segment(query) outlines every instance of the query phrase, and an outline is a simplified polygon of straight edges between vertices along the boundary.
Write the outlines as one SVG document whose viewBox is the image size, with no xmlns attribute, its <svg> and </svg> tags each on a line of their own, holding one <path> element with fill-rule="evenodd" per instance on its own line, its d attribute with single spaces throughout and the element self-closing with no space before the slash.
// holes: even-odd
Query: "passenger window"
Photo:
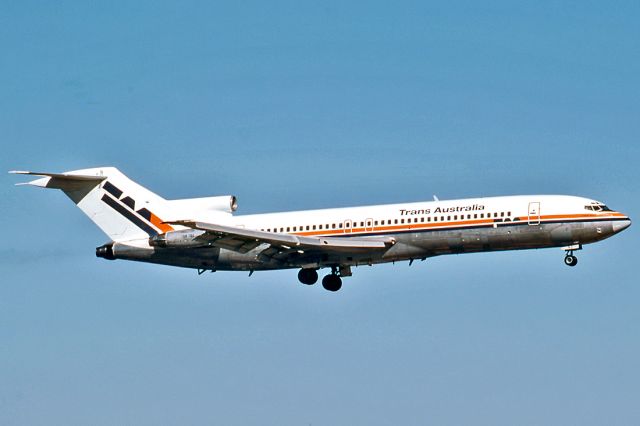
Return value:
<svg viewBox="0 0 640 426">
<path fill-rule="evenodd" d="M 484 213 L 481 213 L 480 216 L 480 218 L 484 218 Z"/>
<path fill-rule="evenodd" d="M 288 232 L 290 232 L 290 227 L 287 227 L 286 230 Z"/>
<path fill-rule="evenodd" d="M 405 220 L 403 219 L 401 219 L 401 224 L 404 224 L 405 222 Z"/>
<path fill-rule="evenodd" d="M 511 216 L 511 212 L 510 211 L 506 214 L 509 216 Z"/>
<path fill-rule="evenodd" d="M 433 219 L 435 223 L 436 222 L 438 221 L 438 217 L 436 216 L 435 215 Z"/>
<path fill-rule="evenodd" d="M 334 224 L 336 223 L 332 224 L 332 229 L 335 229 L 336 228 L 336 224 Z"/>
<path fill-rule="evenodd" d="M 505 213 L 504 215 L 504 212 L 501 212 L 500 215 L 502 217 L 504 217 Z"/>
<path fill-rule="evenodd" d="M 374 226 L 378 226 L 378 221 L 376 221 L 378 220 L 374 221 Z"/>
<path fill-rule="evenodd" d="M 458 216 L 456 215 L 454 215 L 454 220 L 457 220 L 458 218 Z"/>
<path fill-rule="evenodd" d="M 477 219 L 478 218 L 478 214 L 474 214 L 474 219 Z"/>
<path fill-rule="evenodd" d="M 313 225 L 312 228 L 314 230 L 316 230 L 316 225 Z"/>
<path fill-rule="evenodd" d="M 427 217 L 427 222 L 431 222 L 431 217 Z"/>
<path fill-rule="evenodd" d="M 422 217 L 420 219 L 421 223 L 424 223 L 425 219 L 426 218 Z"/>
<path fill-rule="evenodd" d="M 451 220 L 451 216 L 447 216 L 447 221 L 450 221 Z"/>
<path fill-rule="evenodd" d="M 398 219 L 395 219 L 394 222 L 396 224 L 398 224 Z"/>
</svg>

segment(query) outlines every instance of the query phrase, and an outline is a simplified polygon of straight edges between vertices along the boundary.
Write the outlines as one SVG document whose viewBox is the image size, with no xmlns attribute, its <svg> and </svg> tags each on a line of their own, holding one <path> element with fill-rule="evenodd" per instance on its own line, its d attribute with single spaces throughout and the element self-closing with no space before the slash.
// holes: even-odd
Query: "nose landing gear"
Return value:
<svg viewBox="0 0 640 426">
<path fill-rule="evenodd" d="M 565 264 L 572 267 L 577 265 L 578 261 L 578 258 L 572 254 L 569 254 L 569 253 L 565 256 L 564 260 Z"/>
<path fill-rule="evenodd" d="M 564 262 L 567 266 L 571 266 L 572 267 L 577 265 L 578 261 L 577 257 L 574 254 L 574 250 L 581 250 L 582 246 L 579 244 L 575 244 L 567 247 L 563 247 L 566 253 L 564 260 Z"/>
</svg>

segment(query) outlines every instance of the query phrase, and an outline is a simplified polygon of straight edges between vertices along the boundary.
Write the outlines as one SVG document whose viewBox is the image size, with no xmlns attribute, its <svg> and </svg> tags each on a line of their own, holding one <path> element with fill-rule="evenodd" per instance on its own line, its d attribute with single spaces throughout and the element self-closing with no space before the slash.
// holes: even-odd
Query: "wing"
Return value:
<svg viewBox="0 0 640 426">
<path fill-rule="evenodd" d="M 257 256 L 262 261 L 275 260 L 286 262 L 295 259 L 308 258 L 323 255 L 333 255 L 378 253 L 386 251 L 396 243 L 394 238 L 371 238 L 351 237 L 347 238 L 302 236 L 279 233 L 274 233 L 200 222 L 180 220 L 169 222 L 169 224 L 180 225 L 194 229 L 205 231 L 205 235 L 200 237 L 215 246 L 235 251 L 244 254 L 264 244 L 264 248 Z"/>
</svg>

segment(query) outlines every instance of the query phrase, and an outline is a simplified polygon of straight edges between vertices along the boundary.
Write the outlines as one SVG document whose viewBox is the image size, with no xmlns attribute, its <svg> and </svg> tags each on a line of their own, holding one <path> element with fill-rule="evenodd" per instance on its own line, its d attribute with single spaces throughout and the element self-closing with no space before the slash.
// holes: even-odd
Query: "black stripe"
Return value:
<svg viewBox="0 0 640 426">
<path fill-rule="evenodd" d="M 133 210 L 135 209 L 135 202 L 131 197 L 127 196 L 121 200 L 121 202 L 129 207 Z"/>
<path fill-rule="evenodd" d="M 151 212 L 145 208 L 143 208 L 137 211 L 138 215 L 139 214 L 146 219 L 146 220 L 151 221 Z"/>
<path fill-rule="evenodd" d="M 158 234 L 156 230 L 146 223 L 115 200 L 106 194 L 103 194 L 102 201 L 104 202 L 115 210 L 138 227 L 144 231 L 150 236 L 154 236 Z"/>
<path fill-rule="evenodd" d="M 106 181 L 104 184 L 103 189 L 110 193 L 117 199 L 121 198 L 119 197 L 124 193 L 112 184 L 110 182 Z"/>
</svg>

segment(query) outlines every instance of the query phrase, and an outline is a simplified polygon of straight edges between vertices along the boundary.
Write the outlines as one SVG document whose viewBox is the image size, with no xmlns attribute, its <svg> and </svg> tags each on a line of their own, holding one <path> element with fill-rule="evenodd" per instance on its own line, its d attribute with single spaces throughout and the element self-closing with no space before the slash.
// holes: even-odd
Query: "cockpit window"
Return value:
<svg viewBox="0 0 640 426">
<path fill-rule="evenodd" d="M 584 206 L 586 210 L 599 212 L 602 211 L 612 211 L 609 207 L 603 204 L 599 203 L 594 203 L 592 204 Z"/>
</svg>

